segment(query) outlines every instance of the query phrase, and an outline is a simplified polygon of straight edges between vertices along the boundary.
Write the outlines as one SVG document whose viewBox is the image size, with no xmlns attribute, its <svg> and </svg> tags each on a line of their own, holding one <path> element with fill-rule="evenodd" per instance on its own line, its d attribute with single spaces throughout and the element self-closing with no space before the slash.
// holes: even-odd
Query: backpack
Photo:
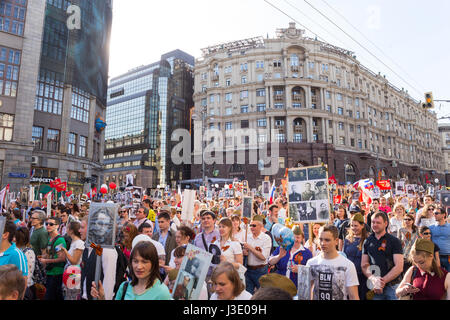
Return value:
<svg viewBox="0 0 450 320">
<path fill-rule="evenodd" d="M 72 242 L 72 238 L 66 233 L 63 237 L 65 240 L 66 244 L 66 248 L 69 249 L 70 249 L 71 244 Z"/>
<path fill-rule="evenodd" d="M 55 244 L 57 240 L 64 237 L 60 235 L 57 235 L 53 240 L 50 246 L 50 249 L 48 253 L 50 257 L 54 257 L 55 254 L 56 256 Z M 59 267 L 64 267 L 65 263 L 66 262 L 61 262 L 59 263 L 50 263 L 46 265 L 45 270 L 48 271 L 49 271 L 55 267 L 61 266 Z"/>
<path fill-rule="evenodd" d="M 32 274 L 32 279 L 35 284 L 38 284 L 45 285 L 46 281 L 46 274 L 44 266 L 42 264 L 36 256 L 34 267 L 33 276 Z M 22 251 L 25 255 L 27 251 L 32 250 L 31 248 L 26 248 Z"/>
<path fill-rule="evenodd" d="M 121 284 L 125 281 L 127 281 L 128 272 L 127 267 L 128 269 L 128 259 L 118 245 L 115 245 L 115 248 L 118 255 L 117 259 L 116 270 L 116 276 L 115 280 L 114 293 L 118 293 L 117 292 Z"/>
</svg>

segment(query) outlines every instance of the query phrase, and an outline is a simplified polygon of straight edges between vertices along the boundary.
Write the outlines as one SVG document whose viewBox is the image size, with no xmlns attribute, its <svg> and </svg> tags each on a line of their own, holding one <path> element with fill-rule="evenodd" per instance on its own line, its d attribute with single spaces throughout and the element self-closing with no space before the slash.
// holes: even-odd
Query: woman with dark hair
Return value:
<svg viewBox="0 0 450 320">
<path fill-rule="evenodd" d="M 214 288 L 214 292 L 211 296 L 210 300 L 250 300 L 252 296 L 250 293 L 245 290 L 245 287 L 240 278 L 238 273 L 232 264 L 228 262 L 222 262 L 215 268 L 212 274 L 211 279 L 213 283 Z"/>
<path fill-rule="evenodd" d="M 34 300 L 36 296 L 36 291 L 34 278 L 33 276 L 37 261 L 36 256 L 30 244 L 30 237 L 28 229 L 25 227 L 18 227 L 15 233 L 15 237 L 16 247 L 23 252 L 26 257 L 28 266 L 27 288 L 26 289 L 24 299 L 27 300 Z"/>
<path fill-rule="evenodd" d="M 116 300 L 172 300 L 168 287 L 162 282 L 159 270 L 159 260 L 156 248 L 151 242 L 142 241 L 135 245 L 131 253 L 129 265 L 131 281 L 122 283 L 117 292 L 116 296 Z M 105 298 L 103 287 L 100 280 L 98 291 L 95 282 L 92 283 L 91 293 L 92 297 L 104 300 Z"/>
<path fill-rule="evenodd" d="M 398 231 L 397 238 L 399 238 L 402 243 L 404 258 L 404 273 L 408 270 L 411 265 L 409 262 L 408 258 L 413 245 L 419 236 L 418 228 L 414 224 L 414 218 L 413 214 L 407 213 L 409 214 L 404 215 L 403 222 L 403 226 Z"/>
<path fill-rule="evenodd" d="M 138 230 L 134 224 L 130 222 L 129 222 L 122 228 L 123 238 L 123 243 L 122 241 L 123 247 L 123 252 L 127 258 L 128 259 L 129 259 L 131 254 L 132 248 L 132 243 L 135 237 L 139 234 Z"/>
<path fill-rule="evenodd" d="M 359 283 L 358 292 L 361 300 L 365 300 L 368 289 L 366 285 L 367 279 L 363 273 L 361 268 L 362 252 L 363 244 L 369 235 L 365 226 L 364 217 L 361 213 L 356 213 L 351 219 L 350 229 L 344 241 L 343 248 L 342 252 L 344 252 L 347 258 L 354 263 L 357 272 Z"/>
<path fill-rule="evenodd" d="M 336 213 L 336 218 L 334 222 L 334 226 L 336 226 L 339 230 L 341 226 L 341 225 L 348 220 L 348 216 L 346 206 L 342 205 L 340 205 Z"/>
<path fill-rule="evenodd" d="M 80 211 L 77 203 L 75 202 L 77 201 L 73 201 L 70 205 L 71 214 L 75 219 L 79 220 L 80 218 Z"/>
<path fill-rule="evenodd" d="M 186 245 L 192 242 L 195 238 L 195 232 L 190 228 L 186 226 L 182 226 L 176 231 L 175 235 L 175 239 L 177 246 L 178 247 Z M 169 265 L 164 267 L 167 273 L 168 272 L 175 268 L 175 249 L 172 250 Z"/>
</svg>

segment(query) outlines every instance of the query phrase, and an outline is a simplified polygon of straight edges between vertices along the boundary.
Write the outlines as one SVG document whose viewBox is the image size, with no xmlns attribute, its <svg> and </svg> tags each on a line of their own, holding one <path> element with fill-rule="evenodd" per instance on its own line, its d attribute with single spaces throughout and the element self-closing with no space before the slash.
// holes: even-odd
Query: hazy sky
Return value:
<svg viewBox="0 0 450 320">
<path fill-rule="evenodd" d="M 359 61 L 374 72 L 387 75 L 388 80 L 398 88 L 404 87 L 417 100 L 424 100 L 423 93 L 433 91 L 435 99 L 450 99 L 449 81 L 450 71 L 450 20 L 448 16 L 450 9 L 450 0 L 429 0 L 425 2 L 416 0 L 267 0 L 316 34 L 319 39 L 355 52 Z M 287 28 L 291 19 L 272 7 L 263 0 L 166 0 L 162 1 L 146 0 L 114 0 L 113 19 L 110 59 L 110 78 L 122 74 L 135 67 L 159 61 L 161 54 L 177 49 L 181 49 L 197 58 L 201 57 L 201 49 L 216 44 L 258 36 L 267 36 L 274 37 L 277 28 Z M 306 1 L 321 11 L 370 51 L 374 55 L 397 73 L 399 77 L 307 4 Z M 450 116 L 450 103 L 437 104 L 437 111 L 440 116 L 446 115 Z M 342 16 L 360 31 L 362 35 L 344 20 Z M 311 32 L 306 31 L 307 36 L 315 37 Z"/>
</svg>

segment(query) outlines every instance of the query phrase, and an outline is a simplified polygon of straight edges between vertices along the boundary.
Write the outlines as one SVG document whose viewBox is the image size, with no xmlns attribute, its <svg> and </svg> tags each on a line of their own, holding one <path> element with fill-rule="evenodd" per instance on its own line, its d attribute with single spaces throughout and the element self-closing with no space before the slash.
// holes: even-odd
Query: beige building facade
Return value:
<svg viewBox="0 0 450 320">
<path fill-rule="evenodd" d="M 366 177 L 393 179 L 405 178 L 412 182 L 425 183 L 425 174 L 433 178 L 444 175 L 443 158 L 441 154 L 441 139 L 435 114 L 422 108 L 422 104 L 411 97 L 407 91 L 397 88 L 384 77 L 364 67 L 350 51 L 304 36 L 304 31 L 296 28 L 294 23 L 290 23 L 289 28 L 277 30 L 277 37 L 272 39 L 255 38 L 204 48 L 202 57 L 196 60 L 194 100 L 196 114 L 206 113 L 206 128 L 219 129 L 225 137 L 228 131 L 243 129 L 254 129 L 258 137 L 243 139 L 250 144 L 247 149 L 258 148 L 259 144 L 275 140 L 280 145 L 279 158 L 280 170 L 273 178 L 284 178 L 285 168 L 327 163 L 331 174 L 335 174 L 339 182 L 343 183 Z M 265 178 L 260 173 L 257 165 L 224 165 L 208 166 L 206 176 L 211 176 L 214 170 L 221 178 L 242 177 L 244 172 L 256 177 L 251 179 L 257 185 Z M 236 150 L 236 142 L 224 137 L 223 148 L 224 153 Z M 201 166 L 194 165 L 192 177 L 201 177 Z M 197 144 L 193 154 L 201 157 L 201 145 Z M 272 138 L 269 132 L 277 128 L 278 134 Z"/>
</svg>

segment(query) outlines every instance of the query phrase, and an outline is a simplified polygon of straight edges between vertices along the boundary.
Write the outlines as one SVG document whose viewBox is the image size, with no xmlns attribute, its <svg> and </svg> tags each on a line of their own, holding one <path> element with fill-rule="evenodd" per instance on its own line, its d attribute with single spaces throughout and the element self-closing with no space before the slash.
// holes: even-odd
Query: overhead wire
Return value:
<svg viewBox="0 0 450 320">
<path fill-rule="evenodd" d="M 327 16 L 309 2 L 306 0 L 302 0 L 305 2 L 312 8 L 316 11 L 323 17 L 331 23 L 340 30 L 347 36 L 355 42 L 368 53 L 379 62 L 387 68 L 412 89 L 421 95 L 424 94 L 414 86 L 412 85 L 407 81 L 400 75 L 398 73 L 385 63 L 368 49 L 352 36 L 343 29 Z"/>
</svg>

